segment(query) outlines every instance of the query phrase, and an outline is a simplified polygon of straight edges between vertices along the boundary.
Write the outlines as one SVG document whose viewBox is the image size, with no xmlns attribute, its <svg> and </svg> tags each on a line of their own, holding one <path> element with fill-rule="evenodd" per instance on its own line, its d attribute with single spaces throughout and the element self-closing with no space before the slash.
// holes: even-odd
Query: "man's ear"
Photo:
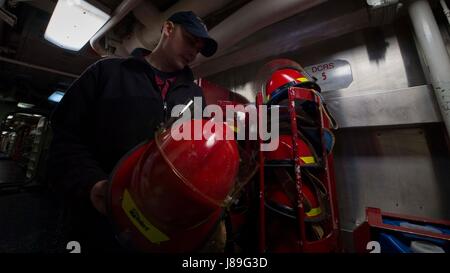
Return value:
<svg viewBox="0 0 450 273">
<path fill-rule="evenodd" d="M 165 36 L 169 36 L 174 30 L 174 23 L 170 21 L 166 21 L 163 26 L 162 32 Z"/>
</svg>

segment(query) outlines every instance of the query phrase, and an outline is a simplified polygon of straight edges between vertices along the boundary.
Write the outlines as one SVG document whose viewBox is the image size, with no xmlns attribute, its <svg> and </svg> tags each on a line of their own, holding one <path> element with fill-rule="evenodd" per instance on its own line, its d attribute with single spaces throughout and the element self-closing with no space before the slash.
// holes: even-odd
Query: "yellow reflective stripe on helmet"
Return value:
<svg viewBox="0 0 450 273">
<path fill-rule="evenodd" d="M 312 156 L 307 156 L 305 157 L 300 157 L 300 158 L 303 162 L 307 164 L 311 164 L 315 163 L 315 158 Z"/>
<path fill-rule="evenodd" d="M 308 82 L 308 79 L 304 77 L 300 77 L 302 78 L 298 78 L 295 80 L 302 82 Z"/>
<path fill-rule="evenodd" d="M 320 214 L 321 214 L 321 208 L 319 207 L 315 208 L 314 208 L 307 212 L 306 213 L 307 216 L 310 217 L 314 217 Z"/>
<path fill-rule="evenodd" d="M 140 232 L 149 240 L 153 243 L 159 244 L 161 242 L 169 240 L 169 237 L 163 233 L 150 223 L 144 216 L 137 207 L 127 189 L 125 189 L 122 202 L 122 207 L 127 216 Z"/>
</svg>

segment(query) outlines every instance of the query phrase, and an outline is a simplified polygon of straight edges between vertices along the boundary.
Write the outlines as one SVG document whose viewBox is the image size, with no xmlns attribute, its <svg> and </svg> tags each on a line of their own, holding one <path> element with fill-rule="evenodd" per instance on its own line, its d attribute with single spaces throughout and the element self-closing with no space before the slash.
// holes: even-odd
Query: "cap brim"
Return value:
<svg viewBox="0 0 450 273">
<path fill-rule="evenodd" d="M 206 57 L 209 57 L 215 54 L 217 50 L 218 45 L 216 41 L 211 38 L 203 38 L 205 42 L 205 44 L 200 53 Z"/>
<path fill-rule="evenodd" d="M 206 57 L 210 57 L 216 53 L 218 47 L 218 43 L 213 39 L 205 32 L 199 31 L 196 29 L 191 28 L 188 26 L 183 26 L 188 32 L 196 37 L 201 38 L 203 39 L 205 43 L 204 46 L 200 52 L 200 53 Z"/>
</svg>

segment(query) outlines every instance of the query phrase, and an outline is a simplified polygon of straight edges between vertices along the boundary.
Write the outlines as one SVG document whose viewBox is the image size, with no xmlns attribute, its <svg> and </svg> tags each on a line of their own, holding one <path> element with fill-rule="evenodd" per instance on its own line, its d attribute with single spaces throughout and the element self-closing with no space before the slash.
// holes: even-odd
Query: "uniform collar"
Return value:
<svg viewBox="0 0 450 273">
<path fill-rule="evenodd" d="M 144 68 L 149 70 L 150 73 L 154 74 L 154 72 L 151 65 L 149 64 L 145 58 L 148 54 L 151 54 L 151 51 L 144 49 L 135 49 L 129 57 L 125 59 L 125 63 L 129 65 L 134 68 L 135 66 L 136 65 L 140 67 L 144 67 Z M 176 82 L 182 82 L 182 83 L 195 81 L 194 80 L 194 78 L 192 70 L 187 66 L 186 65 L 180 74 L 181 75 L 177 78 Z"/>
</svg>

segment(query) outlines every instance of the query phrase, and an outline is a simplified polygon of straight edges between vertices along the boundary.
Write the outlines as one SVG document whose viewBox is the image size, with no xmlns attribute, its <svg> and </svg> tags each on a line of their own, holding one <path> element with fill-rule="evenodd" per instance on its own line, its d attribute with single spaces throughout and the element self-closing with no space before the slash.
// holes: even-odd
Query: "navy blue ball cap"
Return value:
<svg viewBox="0 0 450 273">
<path fill-rule="evenodd" d="M 182 25 L 185 30 L 194 36 L 200 38 L 204 39 L 204 46 L 200 52 L 206 57 L 212 56 L 217 50 L 218 45 L 216 41 L 209 36 L 207 28 L 200 17 L 199 17 L 191 11 L 180 11 L 182 12 L 177 12 L 170 16 L 167 20 L 172 22 L 176 24 Z"/>
</svg>

